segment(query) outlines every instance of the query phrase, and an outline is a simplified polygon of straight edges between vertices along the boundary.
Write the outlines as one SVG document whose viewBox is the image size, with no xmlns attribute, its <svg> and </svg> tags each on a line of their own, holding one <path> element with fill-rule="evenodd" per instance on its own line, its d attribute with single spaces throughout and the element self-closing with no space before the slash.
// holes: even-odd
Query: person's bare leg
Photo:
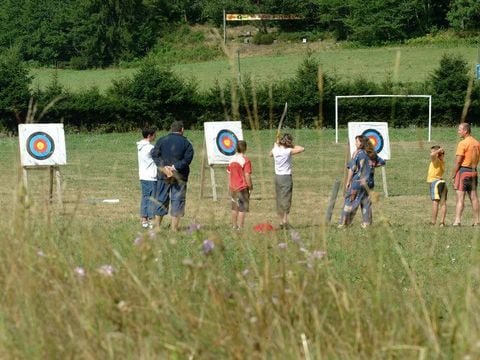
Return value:
<svg viewBox="0 0 480 360">
<path fill-rule="evenodd" d="M 243 228 L 244 226 L 244 222 L 246 213 L 244 212 L 238 212 L 238 226 L 239 228 Z"/>
<path fill-rule="evenodd" d="M 439 201 L 437 200 L 433 200 L 432 203 L 432 217 L 431 222 L 434 226 L 436 224 L 437 216 L 438 215 Z"/>
<path fill-rule="evenodd" d="M 454 225 L 456 224 L 460 224 L 461 220 L 461 217 L 464 209 L 464 205 L 465 193 L 466 192 L 457 190 L 456 193 L 456 208 Z"/>
<path fill-rule="evenodd" d="M 440 203 L 440 210 L 441 224 L 445 225 L 446 215 L 447 209 L 446 205 L 446 201 L 445 200 L 441 200 Z"/>
<path fill-rule="evenodd" d="M 174 232 L 178 232 L 179 228 L 179 223 L 180 217 L 176 216 L 172 216 L 171 219 L 171 230 Z"/>
<path fill-rule="evenodd" d="M 476 191 L 473 191 L 469 192 L 469 196 L 472 206 L 473 212 L 472 216 L 474 226 L 475 225 L 479 224 L 480 221 L 479 216 L 479 203 L 478 196 Z"/>
<path fill-rule="evenodd" d="M 236 210 L 232 210 L 231 213 L 231 218 L 232 228 L 237 228 L 238 211 Z"/>
<path fill-rule="evenodd" d="M 162 222 L 163 218 L 163 216 L 155 215 L 154 223 L 156 228 L 159 228 Z"/>
</svg>

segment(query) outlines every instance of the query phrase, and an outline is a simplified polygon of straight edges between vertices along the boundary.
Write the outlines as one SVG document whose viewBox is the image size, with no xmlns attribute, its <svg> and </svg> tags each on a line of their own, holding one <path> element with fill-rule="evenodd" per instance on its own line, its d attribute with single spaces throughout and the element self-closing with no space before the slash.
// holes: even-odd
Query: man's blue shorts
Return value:
<svg viewBox="0 0 480 360">
<path fill-rule="evenodd" d="M 163 179 L 159 179 L 157 182 L 157 195 L 158 205 L 155 212 L 155 215 L 164 216 L 168 214 L 170 206 L 171 204 L 170 215 L 176 217 L 184 215 L 185 211 L 187 184 L 186 182 L 181 182 L 175 181 L 171 182 L 167 182 Z"/>
</svg>

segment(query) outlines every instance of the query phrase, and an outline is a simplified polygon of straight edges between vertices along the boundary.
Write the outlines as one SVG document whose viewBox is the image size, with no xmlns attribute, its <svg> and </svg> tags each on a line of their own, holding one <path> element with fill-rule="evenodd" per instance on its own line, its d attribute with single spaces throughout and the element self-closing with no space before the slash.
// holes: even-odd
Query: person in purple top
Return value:
<svg viewBox="0 0 480 360">
<path fill-rule="evenodd" d="M 193 147 L 189 140 L 183 135 L 184 131 L 183 121 L 174 121 L 171 126 L 171 132 L 167 135 L 159 138 L 151 152 L 152 158 L 158 168 L 157 195 L 158 205 L 155 211 L 155 221 L 158 229 L 164 217 L 169 211 L 172 218 L 171 225 L 171 230 L 176 232 L 179 228 L 179 218 L 184 216 L 186 199 L 187 184 L 190 171 L 190 164 L 193 160 L 194 152 Z"/>
</svg>

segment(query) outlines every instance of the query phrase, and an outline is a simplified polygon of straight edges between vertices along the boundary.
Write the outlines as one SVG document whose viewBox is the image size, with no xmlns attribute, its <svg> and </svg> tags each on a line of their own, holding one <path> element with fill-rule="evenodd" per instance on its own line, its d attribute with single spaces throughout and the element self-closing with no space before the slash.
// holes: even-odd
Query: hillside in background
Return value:
<svg viewBox="0 0 480 360">
<path fill-rule="evenodd" d="M 444 54 L 455 54 L 461 56 L 472 66 L 476 63 L 478 52 L 476 42 L 459 38 L 449 33 L 415 39 L 404 45 L 371 47 L 357 46 L 349 42 L 337 42 L 329 38 L 308 38 L 304 44 L 301 32 L 289 38 L 281 38 L 269 45 L 254 44 L 252 39 L 259 30 L 252 26 L 239 26 L 227 30 L 227 44 L 223 46 L 223 35 L 215 27 L 201 26 L 179 28 L 164 39 L 156 50 L 149 53 L 145 60 L 104 69 L 79 70 L 46 68 L 31 68 L 31 74 L 34 78 L 32 87 L 44 89 L 56 75 L 60 84 L 70 91 L 77 91 L 95 87 L 103 91 L 110 87 L 113 81 L 126 77 L 130 79 L 144 61 L 169 67 L 182 78 L 196 80 L 200 89 L 208 89 L 218 81 L 223 82 L 232 78 L 239 69 L 242 77 L 252 77 L 257 82 L 271 82 L 293 77 L 298 67 L 307 56 L 311 56 L 319 61 L 325 71 L 349 79 L 361 78 L 379 83 L 395 77 L 401 82 L 425 81 L 437 65 Z M 277 29 L 273 28 L 269 31 L 275 35 Z M 398 66 L 395 74 L 396 61 Z"/>
</svg>

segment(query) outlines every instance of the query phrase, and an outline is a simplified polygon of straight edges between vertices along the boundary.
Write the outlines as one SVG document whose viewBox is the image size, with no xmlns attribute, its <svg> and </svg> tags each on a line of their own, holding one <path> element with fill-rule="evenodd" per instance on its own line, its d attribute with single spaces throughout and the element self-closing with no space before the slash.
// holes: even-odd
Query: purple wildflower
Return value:
<svg viewBox="0 0 480 360">
<path fill-rule="evenodd" d="M 193 223 L 189 225 L 189 226 L 186 230 L 186 232 L 190 235 L 197 231 L 199 231 L 201 228 L 201 224 Z"/>
<path fill-rule="evenodd" d="M 290 237 L 292 241 L 298 244 L 301 240 L 301 236 L 299 232 L 293 229 L 291 229 L 290 232 Z"/>
<path fill-rule="evenodd" d="M 278 246 L 279 249 L 286 249 L 287 247 L 287 243 L 281 242 L 283 243 L 279 243 Z"/>
<path fill-rule="evenodd" d="M 142 245 L 142 244 L 144 240 L 143 235 L 140 233 L 138 233 L 136 239 L 135 237 L 134 244 L 135 246 L 139 246 Z"/>
<path fill-rule="evenodd" d="M 215 246 L 214 242 L 210 240 L 206 239 L 205 241 L 204 239 L 202 246 L 202 250 L 204 255 L 208 255 L 214 250 Z"/>
<path fill-rule="evenodd" d="M 99 273 L 105 276 L 112 277 L 115 271 L 116 271 L 112 265 L 102 265 L 98 270 Z"/>
<path fill-rule="evenodd" d="M 148 232 L 148 237 L 152 240 L 154 240 L 156 237 L 156 231 L 154 229 L 150 229 Z"/>
</svg>

